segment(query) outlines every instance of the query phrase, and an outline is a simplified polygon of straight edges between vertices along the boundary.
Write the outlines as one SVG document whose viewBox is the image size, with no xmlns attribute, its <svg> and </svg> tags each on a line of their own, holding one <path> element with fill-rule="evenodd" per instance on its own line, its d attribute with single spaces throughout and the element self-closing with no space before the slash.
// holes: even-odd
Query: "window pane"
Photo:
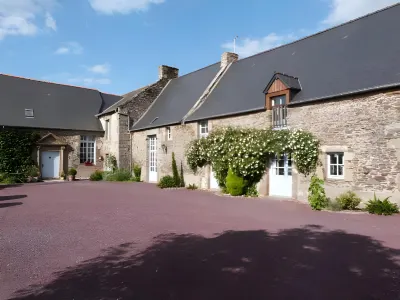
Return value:
<svg viewBox="0 0 400 300">
<path fill-rule="evenodd" d="M 281 158 L 278 162 L 278 166 L 282 168 L 284 168 L 285 164 L 284 165 L 284 160 L 282 159 Z"/>
<path fill-rule="evenodd" d="M 342 154 L 338 154 L 339 162 L 339 164 L 343 165 L 343 159 L 344 155 Z"/>
<path fill-rule="evenodd" d="M 337 164 L 337 155 L 335 154 L 331 154 L 330 157 L 330 164 Z"/>
<path fill-rule="evenodd" d="M 285 169 L 283 168 L 279 168 L 277 169 L 278 171 L 278 175 L 285 175 Z"/>
<path fill-rule="evenodd" d="M 330 174 L 333 175 L 337 175 L 338 171 L 337 170 L 337 166 L 336 165 L 332 165 L 330 168 Z"/>
<path fill-rule="evenodd" d="M 343 166 L 339 166 L 338 169 L 338 175 L 343 176 L 344 175 L 343 170 L 344 172 L 344 167 Z"/>
<path fill-rule="evenodd" d="M 288 168 L 288 175 L 291 176 L 292 176 L 292 168 Z"/>
</svg>

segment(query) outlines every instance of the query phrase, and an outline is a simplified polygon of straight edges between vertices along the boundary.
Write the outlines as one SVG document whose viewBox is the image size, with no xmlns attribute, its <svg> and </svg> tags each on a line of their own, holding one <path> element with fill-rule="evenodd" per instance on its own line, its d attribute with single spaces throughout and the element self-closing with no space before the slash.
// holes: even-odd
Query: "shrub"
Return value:
<svg viewBox="0 0 400 300">
<path fill-rule="evenodd" d="M 117 182 L 123 182 L 130 181 L 131 177 L 131 172 L 128 170 L 122 169 L 118 169 L 114 171 L 116 172 L 108 172 L 105 174 L 103 174 L 103 176 L 104 180 L 108 181 Z"/>
<path fill-rule="evenodd" d="M 342 194 L 336 198 L 336 202 L 340 205 L 341 209 L 346 210 L 355 210 L 360 203 L 361 203 L 361 199 L 353 192 L 352 191 L 348 191 L 348 192 Z"/>
<path fill-rule="evenodd" d="M 173 178 L 175 183 L 175 187 L 180 187 L 180 179 L 176 162 L 175 157 L 175 155 L 173 151 L 172 154 L 172 164 Z"/>
<path fill-rule="evenodd" d="M 28 166 L 26 170 L 25 175 L 27 177 L 38 177 L 39 175 L 39 168 L 35 165 L 30 165 L 32 166 Z"/>
<path fill-rule="evenodd" d="M 244 194 L 244 189 L 246 185 L 244 179 L 238 176 L 230 169 L 229 168 L 228 174 L 226 180 L 226 185 L 228 193 L 233 196 L 239 196 Z"/>
<path fill-rule="evenodd" d="M 341 211 L 342 209 L 341 205 L 335 200 L 332 200 L 328 198 L 328 200 L 327 198 L 328 203 L 326 208 L 331 211 Z"/>
<path fill-rule="evenodd" d="M 324 181 L 314 174 L 311 179 L 311 181 L 308 192 L 308 200 L 313 210 L 321 210 L 327 207 L 328 204 L 328 200 L 325 193 L 324 185 Z"/>
<path fill-rule="evenodd" d="M 158 184 L 158 187 L 162 188 L 160 189 L 171 188 L 176 187 L 176 183 L 175 180 L 172 176 L 168 175 L 163 177 L 162 177 Z"/>
<path fill-rule="evenodd" d="M 141 178 L 141 166 L 135 165 L 133 169 L 134 174 L 134 178 L 136 182 L 140 182 Z"/>
<path fill-rule="evenodd" d="M 374 194 L 374 199 L 370 200 L 367 204 L 366 206 L 366 210 L 371 214 L 384 215 L 391 215 L 397 213 L 399 213 L 399 209 L 397 204 L 392 203 L 388 200 L 390 197 L 385 198 L 384 200 L 380 200 L 380 199 L 376 197 L 376 194 Z"/>
<path fill-rule="evenodd" d="M 95 172 L 91 174 L 89 179 L 91 180 L 89 181 L 99 181 L 103 180 L 103 172 L 99 170 L 96 170 Z"/>
<path fill-rule="evenodd" d="M 72 176 L 76 176 L 77 174 L 77 170 L 74 168 L 70 168 L 68 172 L 68 175 Z"/>
<path fill-rule="evenodd" d="M 257 197 L 259 196 L 258 191 L 256 185 L 257 184 L 253 184 L 253 185 L 247 187 L 246 190 L 246 194 L 245 192 L 246 197 Z"/>
<path fill-rule="evenodd" d="M 183 172 L 183 165 L 181 160 L 180 176 L 180 187 L 185 187 L 185 184 Z"/>
<path fill-rule="evenodd" d="M 196 184 L 189 184 L 187 188 L 187 189 L 192 190 L 197 190 L 198 188 Z"/>
<path fill-rule="evenodd" d="M 0 183 L 3 184 L 14 184 L 18 182 L 13 177 L 9 176 L 6 174 L 0 174 Z"/>
</svg>

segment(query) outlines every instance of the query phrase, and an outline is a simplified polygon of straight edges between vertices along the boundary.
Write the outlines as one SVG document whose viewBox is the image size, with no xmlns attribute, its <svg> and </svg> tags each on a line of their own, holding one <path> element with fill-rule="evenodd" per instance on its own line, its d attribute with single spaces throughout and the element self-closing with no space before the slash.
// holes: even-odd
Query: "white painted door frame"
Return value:
<svg viewBox="0 0 400 300">
<path fill-rule="evenodd" d="M 279 159 L 276 158 L 272 160 L 270 170 L 269 191 L 269 195 L 273 196 L 292 197 L 292 162 L 291 157 L 286 154 L 282 154 Z"/>
<path fill-rule="evenodd" d="M 149 165 L 149 182 L 156 182 L 158 181 L 157 170 L 157 139 L 156 135 L 151 135 L 153 136 L 148 136 L 148 145 Z"/>
</svg>

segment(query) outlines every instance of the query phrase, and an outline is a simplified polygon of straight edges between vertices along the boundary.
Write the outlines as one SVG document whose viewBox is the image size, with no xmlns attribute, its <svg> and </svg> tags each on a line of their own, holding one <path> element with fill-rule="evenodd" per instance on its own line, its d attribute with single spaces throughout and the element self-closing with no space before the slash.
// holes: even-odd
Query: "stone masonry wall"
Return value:
<svg viewBox="0 0 400 300">
<path fill-rule="evenodd" d="M 326 180 L 325 185 L 327 195 L 332 198 L 348 190 L 353 190 L 365 200 L 370 199 L 375 191 L 378 196 L 392 196 L 392 200 L 400 203 L 400 92 L 385 92 L 387 93 L 372 94 L 354 97 L 336 101 L 318 103 L 289 108 L 288 115 L 288 124 L 290 128 L 300 128 L 312 132 L 321 142 L 321 153 L 320 157 L 323 165 L 318 169 L 318 174 Z M 336 151 L 344 152 L 345 180 L 334 180 L 326 178 L 327 173 L 326 169 L 327 159 L 326 153 Z M 294 176 L 294 196 L 306 202 L 309 179 L 302 176 Z"/>
<path fill-rule="evenodd" d="M 184 175 L 186 184 L 195 184 L 201 188 L 205 189 L 209 189 L 210 172 L 210 168 L 206 167 L 199 170 L 194 174 L 187 165 L 186 161 L 185 152 L 190 141 L 197 139 L 199 134 L 197 122 L 187 123 L 188 124 L 170 126 L 171 132 L 172 140 L 167 139 L 166 127 L 132 133 L 133 145 L 133 154 L 134 163 L 142 165 L 142 179 L 148 182 L 148 151 L 146 138 L 150 135 L 157 135 L 157 156 L 158 176 L 159 180 L 163 176 L 172 174 L 172 152 L 175 153 L 178 169 L 180 169 L 180 163 L 182 162 L 184 171 Z M 256 113 L 220 119 L 209 120 L 209 133 L 214 128 L 229 126 L 267 128 L 271 123 L 271 113 L 266 111 Z M 162 145 L 165 145 L 167 150 L 163 150 Z"/>
<path fill-rule="evenodd" d="M 146 88 L 126 103 L 119 107 L 118 121 L 119 123 L 119 145 L 118 154 L 119 158 L 118 162 L 120 168 L 131 169 L 131 159 L 130 155 L 131 151 L 131 144 L 129 126 L 131 126 L 146 112 L 149 107 L 155 100 L 169 81 L 169 79 L 162 79 Z"/>
</svg>

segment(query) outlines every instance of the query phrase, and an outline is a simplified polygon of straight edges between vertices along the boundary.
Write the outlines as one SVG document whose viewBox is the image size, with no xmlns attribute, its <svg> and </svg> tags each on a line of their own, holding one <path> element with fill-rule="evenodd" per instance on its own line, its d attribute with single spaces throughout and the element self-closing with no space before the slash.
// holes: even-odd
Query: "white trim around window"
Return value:
<svg viewBox="0 0 400 300">
<path fill-rule="evenodd" d="M 199 134 L 200 138 L 204 138 L 208 136 L 208 121 L 202 121 L 198 123 L 199 125 Z"/>
<path fill-rule="evenodd" d="M 327 153 L 327 178 L 330 179 L 344 179 L 345 177 L 344 175 L 345 171 L 344 166 L 344 153 L 342 152 L 330 152 L 332 153 Z"/>
<path fill-rule="evenodd" d="M 167 140 L 172 140 L 171 127 L 168 127 L 166 128 L 167 132 Z"/>
</svg>

